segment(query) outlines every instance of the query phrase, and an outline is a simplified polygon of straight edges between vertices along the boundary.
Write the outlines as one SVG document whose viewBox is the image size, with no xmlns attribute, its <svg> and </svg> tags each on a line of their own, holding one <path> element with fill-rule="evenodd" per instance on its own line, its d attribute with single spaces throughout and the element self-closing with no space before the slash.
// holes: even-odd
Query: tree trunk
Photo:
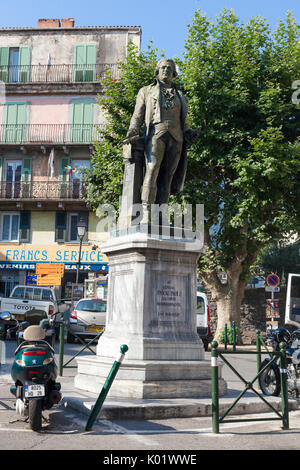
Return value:
<svg viewBox="0 0 300 470">
<path fill-rule="evenodd" d="M 207 282 L 207 285 L 212 294 L 212 299 L 216 302 L 217 308 L 217 327 L 213 337 L 217 342 L 224 329 L 226 323 L 228 328 L 232 327 L 232 325 L 234 320 L 237 330 L 237 340 L 238 338 L 238 331 L 240 328 L 240 313 L 241 305 L 244 295 L 244 291 L 248 281 L 238 279 L 241 273 L 237 271 L 235 277 L 231 273 L 228 277 L 227 284 L 221 284 L 218 280 Z"/>
<path fill-rule="evenodd" d="M 217 327 L 214 335 L 214 339 L 218 341 L 220 336 L 224 330 L 225 325 L 226 323 L 228 328 L 232 328 L 234 320 L 235 324 L 237 333 L 237 342 L 240 338 L 238 333 L 240 329 L 240 317 L 241 303 L 243 299 L 245 287 L 245 281 L 240 281 L 236 283 L 235 287 L 228 286 L 228 290 L 226 294 L 221 296 L 219 292 L 215 297 L 217 308 Z M 214 292 L 213 295 L 214 298 Z"/>
</svg>

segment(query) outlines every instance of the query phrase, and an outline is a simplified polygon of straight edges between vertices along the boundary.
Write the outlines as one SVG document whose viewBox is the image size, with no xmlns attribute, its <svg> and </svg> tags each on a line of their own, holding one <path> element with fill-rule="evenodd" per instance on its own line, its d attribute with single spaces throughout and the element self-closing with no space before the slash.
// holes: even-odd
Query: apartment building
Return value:
<svg viewBox="0 0 300 470">
<path fill-rule="evenodd" d="M 0 102 L 0 295 L 8 295 L 16 284 L 34 284 L 36 280 L 36 263 L 60 262 L 65 264 L 65 273 L 62 284 L 62 295 L 68 296 L 70 284 L 75 281 L 79 248 L 77 229 L 78 220 L 84 221 L 87 231 L 83 241 L 79 282 L 89 276 L 108 273 L 107 259 L 101 251 L 101 245 L 106 235 L 97 232 L 97 217 L 88 208 L 83 200 L 84 192 L 80 169 L 90 165 L 90 157 L 97 134 L 96 127 L 104 124 L 104 117 L 97 101 L 103 92 L 99 79 L 108 67 L 117 78 L 117 62 L 125 58 L 129 40 L 140 47 L 141 27 L 76 27 L 73 19 L 40 19 L 36 28 L 0 28 L 0 81 L 5 88 L 5 97 Z"/>
</svg>

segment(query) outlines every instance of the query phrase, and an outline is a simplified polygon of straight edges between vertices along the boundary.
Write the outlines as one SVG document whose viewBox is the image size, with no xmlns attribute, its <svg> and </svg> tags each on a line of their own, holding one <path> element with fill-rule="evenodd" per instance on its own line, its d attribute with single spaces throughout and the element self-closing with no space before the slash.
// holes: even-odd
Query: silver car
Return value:
<svg viewBox="0 0 300 470">
<path fill-rule="evenodd" d="M 70 315 L 67 338 L 67 342 L 71 343 L 75 341 L 76 337 L 75 334 L 81 338 L 92 338 L 96 336 L 104 330 L 106 318 L 106 307 L 107 305 L 106 300 L 99 299 L 83 298 L 78 301 L 75 308 Z"/>
</svg>

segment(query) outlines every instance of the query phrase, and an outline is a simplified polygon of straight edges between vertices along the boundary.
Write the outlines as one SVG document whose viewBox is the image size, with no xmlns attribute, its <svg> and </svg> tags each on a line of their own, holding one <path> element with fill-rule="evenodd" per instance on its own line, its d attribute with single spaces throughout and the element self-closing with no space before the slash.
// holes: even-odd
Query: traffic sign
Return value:
<svg viewBox="0 0 300 470">
<path fill-rule="evenodd" d="M 266 292 L 280 292 L 280 288 L 279 286 L 269 287 L 271 286 L 266 286 L 265 289 Z"/>
<path fill-rule="evenodd" d="M 274 287 L 278 286 L 280 281 L 278 276 L 276 274 L 272 274 L 267 277 L 267 283 L 270 287 Z"/>
</svg>

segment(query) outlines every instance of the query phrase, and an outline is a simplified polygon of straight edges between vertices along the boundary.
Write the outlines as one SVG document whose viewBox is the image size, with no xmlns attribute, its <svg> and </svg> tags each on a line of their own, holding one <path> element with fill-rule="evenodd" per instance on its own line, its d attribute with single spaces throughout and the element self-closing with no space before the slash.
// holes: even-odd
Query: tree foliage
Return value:
<svg viewBox="0 0 300 470">
<path fill-rule="evenodd" d="M 221 270 L 228 271 L 239 258 L 243 266 L 242 276 L 247 277 L 249 268 L 259 249 L 272 241 L 281 239 L 287 232 L 299 229 L 300 161 L 299 141 L 300 113 L 292 102 L 292 84 L 300 75 L 300 29 L 290 12 L 285 20 L 280 22 L 276 31 L 272 32 L 266 21 L 261 18 L 253 18 L 246 24 L 242 24 L 232 10 L 223 10 L 215 23 L 210 22 L 200 11 L 196 12 L 193 22 L 190 26 L 183 60 L 180 65 L 184 87 L 190 99 L 190 123 L 201 130 L 200 140 L 190 150 L 188 172 L 184 196 L 189 203 L 203 202 L 205 206 L 207 255 L 202 258 L 201 267 L 202 272 Z"/>
</svg>

